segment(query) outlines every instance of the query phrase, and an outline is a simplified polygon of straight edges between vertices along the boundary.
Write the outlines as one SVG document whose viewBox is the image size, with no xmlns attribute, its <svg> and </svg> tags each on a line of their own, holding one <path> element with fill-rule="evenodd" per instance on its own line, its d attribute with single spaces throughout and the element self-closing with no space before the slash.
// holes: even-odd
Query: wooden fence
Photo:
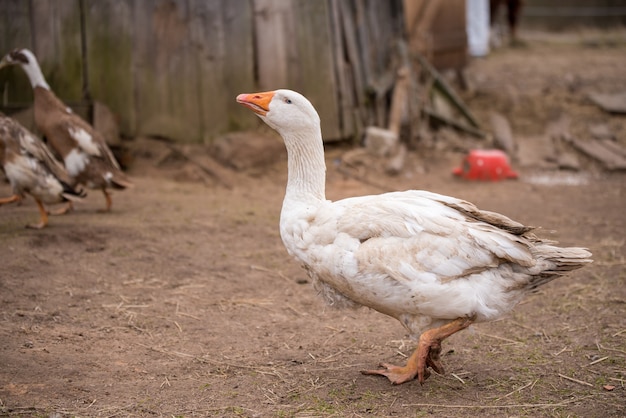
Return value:
<svg viewBox="0 0 626 418">
<path fill-rule="evenodd" d="M 521 23 L 524 27 L 554 30 L 559 30 L 586 27 L 607 28 L 614 27 L 624 27 L 626 23 L 626 0 L 526 0 L 522 13 Z"/>
<path fill-rule="evenodd" d="M 51 88 L 65 101 L 76 106 L 88 104 L 92 99 L 106 104 L 117 117 L 121 132 L 126 135 L 159 135 L 186 142 L 207 142 L 221 133 L 255 127 L 259 120 L 235 103 L 237 93 L 280 88 L 291 88 L 305 94 L 319 110 L 325 140 L 334 140 L 354 136 L 375 117 L 368 92 L 378 79 L 389 71 L 395 44 L 403 33 L 402 0 L 355 0 L 0 0 L 0 54 L 18 47 L 28 47 L 36 54 Z M 27 78 L 19 68 L 11 67 L 0 70 L 0 106 L 8 113 L 30 105 L 32 94 Z"/>
</svg>

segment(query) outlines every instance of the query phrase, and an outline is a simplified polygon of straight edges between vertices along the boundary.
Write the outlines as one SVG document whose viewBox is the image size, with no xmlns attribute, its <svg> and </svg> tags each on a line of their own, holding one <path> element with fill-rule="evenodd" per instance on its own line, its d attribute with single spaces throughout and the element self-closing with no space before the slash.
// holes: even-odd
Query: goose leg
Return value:
<svg viewBox="0 0 626 418">
<path fill-rule="evenodd" d="M 73 205 L 71 201 L 69 201 L 65 206 L 56 210 L 52 211 L 48 211 L 48 214 L 51 215 L 62 215 L 67 213 L 73 210 Z"/>
<path fill-rule="evenodd" d="M 35 200 L 36 202 L 40 212 L 40 222 L 36 224 L 29 224 L 25 226 L 28 228 L 37 229 L 41 229 L 47 226 L 48 222 L 48 215 L 46 210 L 44 206 L 40 200 L 36 199 Z"/>
<path fill-rule="evenodd" d="M 102 191 L 103 193 L 105 198 L 106 204 L 105 208 L 98 211 L 101 212 L 109 212 L 111 211 L 112 203 L 112 199 L 110 194 L 103 186 Z"/>
<path fill-rule="evenodd" d="M 471 318 L 459 318 L 440 327 L 429 330 L 425 332 L 420 336 L 417 348 L 409 358 L 405 366 L 397 366 L 385 363 L 381 364 L 382 369 L 362 371 L 363 374 L 370 375 L 381 375 L 387 377 L 392 384 L 401 384 L 411 380 L 417 376 L 418 380 L 422 385 L 430 375 L 430 371 L 426 368 L 430 367 L 436 372 L 440 374 L 445 372 L 440 360 L 441 343 L 444 339 L 459 331 L 463 330 L 473 323 L 475 317 Z"/>
<path fill-rule="evenodd" d="M 21 196 L 14 194 L 14 195 L 4 198 L 0 198 L 0 205 L 14 202 L 18 202 L 22 200 Z"/>
</svg>

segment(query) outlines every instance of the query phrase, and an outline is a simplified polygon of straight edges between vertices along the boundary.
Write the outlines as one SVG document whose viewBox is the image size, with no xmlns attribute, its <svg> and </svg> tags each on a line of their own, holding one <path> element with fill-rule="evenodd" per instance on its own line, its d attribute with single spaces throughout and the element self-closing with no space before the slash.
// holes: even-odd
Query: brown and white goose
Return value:
<svg viewBox="0 0 626 418">
<path fill-rule="evenodd" d="M 48 213 L 43 205 L 72 201 L 80 201 L 86 194 L 81 190 L 77 190 L 69 185 L 70 180 L 64 168 L 42 141 L 13 119 L 0 113 L 0 164 L 13 190 L 13 195 L 6 198 L 0 198 L 0 204 L 18 201 L 26 194 L 30 194 L 35 200 L 40 212 L 40 223 L 30 224 L 26 227 L 41 229 L 48 225 Z"/>
<path fill-rule="evenodd" d="M 421 384 L 430 374 L 428 366 L 438 373 L 444 372 L 440 357 L 442 340 L 476 322 L 492 321 L 505 315 L 526 295 L 541 285 L 589 263 L 591 254 L 584 248 L 560 248 L 533 235 L 531 229 L 500 214 L 481 210 L 469 202 L 431 192 L 414 190 L 350 198 L 333 202 L 325 199 L 325 162 L 319 116 L 310 102 L 300 94 L 288 89 L 239 95 L 237 101 L 250 109 L 283 137 L 288 153 L 288 180 L 280 218 L 280 234 L 287 251 L 304 265 L 319 291 L 330 304 L 337 306 L 366 306 L 397 319 L 415 336 L 419 336 L 418 346 L 404 367 L 381 363 L 381 369 L 369 370 L 362 373 L 386 376 L 392 383 L 399 384 L 417 378 Z"/>
<path fill-rule="evenodd" d="M 104 211 L 110 211 L 112 204 L 109 188 L 122 189 L 132 186 L 132 183 L 123 172 L 101 134 L 64 104 L 51 90 L 44 77 L 34 54 L 29 49 L 16 49 L 5 56 L 0 63 L 0 68 L 9 65 L 19 65 L 25 71 L 32 85 L 34 96 L 34 114 L 36 126 L 46 138 L 50 145 L 62 158 L 67 171 L 74 184 L 81 184 L 93 189 L 100 189 L 105 196 L 106 204 Z"/>
</svg>

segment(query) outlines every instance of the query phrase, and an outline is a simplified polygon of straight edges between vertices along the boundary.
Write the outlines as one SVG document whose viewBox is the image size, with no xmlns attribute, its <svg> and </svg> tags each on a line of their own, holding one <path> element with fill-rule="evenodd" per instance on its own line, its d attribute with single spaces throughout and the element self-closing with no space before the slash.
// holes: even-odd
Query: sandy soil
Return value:
<svg viewBox="0 0 626 418">
<path fill-rule="evenodd" d="M 286 253 L 278 235 L 278 219 L 287 172 L 284 160 L 253 172 L 231 173 L 232 190 L 206 180 L 182 161 L 159 164 L 151 151 L 132 144 L 136 159 L 130 171 L 137 187 L 114 195 L 114 211 L 108 215 L 95 212 L 104 204 L 101 194 L 94 192 L 70 215 L 51 218 L 50 227 L 39 232 L 22 227 L 38 218 L 33 200 L 0 209 L 0 416 L 361 416 L 582 416 L 589 417 L 626 416 L 626 246 L 626 173 L 608 173 L 583 156 L 580 172 L 543 171 L 532 167 L 514 167 L 522 174 L 520 180 L 491 183 L 467 182 L 449 175 L 461 154 L 432 149 L 412 151 L 406 170 L 398 177 L 377 176 L 377 183 L 387 190 L 426 189 L 460 197 L 528 224 L 544 227 L 539 233 L 567 245 L 586 246 L 594 253 L 594 264 L 543 287 L 501 321 L 477 325 L 444 342 L 446 375 L 433 375 L 422 387 L 416 381 L 393 387 L 385 379 L 361 375 L 358 370 L 375 367 L 380 361 L 401 363 L 414 347 L 399 322 L 367 309 L 340 311 L 327 308 L 314 292 L 304 271 Z M 604 123 L 626 144 L 626 119 L 602 112 L 587 99 L 588 92 L 626 90 L 626 44 L 623 33 L 610 35 L 594 34 L 593 43 L 576 35 L 563 39 L 531 38 L 525 48 L 498 50 L 487 59 L 471 62 L 476 90 L 465 94 L 467 102 L 486 125 L 490 108 L 509 116 L 516 134 L 531 136 L 543 132 L 547 123 L 564 113 L 572 117 L 571 131 L 584 138 L 590 124 Z M 337 172 L 335 162 L 348 148 L 328 147 L 328 197 L 332 199 L 383 191 Z M 8 185 L 1 184 L 0 195 L 9 195 Z"/>
</svg>

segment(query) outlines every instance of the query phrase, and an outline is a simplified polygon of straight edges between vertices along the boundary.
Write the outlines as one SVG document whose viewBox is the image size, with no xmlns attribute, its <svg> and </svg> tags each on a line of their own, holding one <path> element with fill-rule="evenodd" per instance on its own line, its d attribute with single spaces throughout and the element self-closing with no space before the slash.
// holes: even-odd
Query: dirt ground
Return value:
<svg viewBox="0 0 626 418">
<path fill-rule="evenodd" d="M 382 361 L 401 363 L 414 347 L 399 322 L 367 309 L 342 311 L 327 308 L 313 290 L 303 269 L 285 253 L 277 230 L 286 176 L 284 160 L 254 171 L 231 173 L 232 189 L 207 181 L 181 160 L 156 164 L 155 154 L 137 143 L 130 144 L 136 158 L 129 172 L 137 186 L 132 190 L 115 193 L 113 213 L 96 213 L 105 201 L 96 191 L 70 215 L 51 218 L 48 229 L 37 231 L 23 228 L 38 217 L 34 201 L 0 207 L 0 416 L 85 416 L 267 416 L 271 417 L 356 416 L 495 416 L 608 417 L 626 416 L 626 172 L 606 172 L 581 154 L 582 171 L 560 172 L 515 166 L 521 179 L 491 183 L 461 181 L 450 176 L 462 154 L 433 148 L 412 151 L 405 171 L 397 177 L 377 176 L 378 188 L 339 173 L 335 164 L 348 147 L 328 146 L 328 197 L 332 199 L 387 190 L 426 189 L 463 198 L 527 224 L 541 226 L 540 234 L 566 244 L 591 248 L 595 263 L 544 286 L 501 321 L 476 325 L 444 342 L 446 375 L 434 375 L 422 386 L 416 381 L 395 387 L 385 379 L 358 373 Z M 488 125 L 488 110 L 497 110 L 508 117 L 517 136 L 532 136 L 543 132 L 547 123 L 564 113 L 571 117 L 571 132 L 585 139 L 591 124 L 605 123 L 626 146 L 626 118 L 604 113 L 588 100 L 587 93 L 626 91 L 626 35 L 622 32 L 527 37 L 527 47 L 498 49 L 486 59 L 473 60 L 468 69 L 475 83 L 472 92 L 461 93 L 482 122 Z M 0 184 L 0 196 L 9 195 L 9 186 Z"/>
</svg>

